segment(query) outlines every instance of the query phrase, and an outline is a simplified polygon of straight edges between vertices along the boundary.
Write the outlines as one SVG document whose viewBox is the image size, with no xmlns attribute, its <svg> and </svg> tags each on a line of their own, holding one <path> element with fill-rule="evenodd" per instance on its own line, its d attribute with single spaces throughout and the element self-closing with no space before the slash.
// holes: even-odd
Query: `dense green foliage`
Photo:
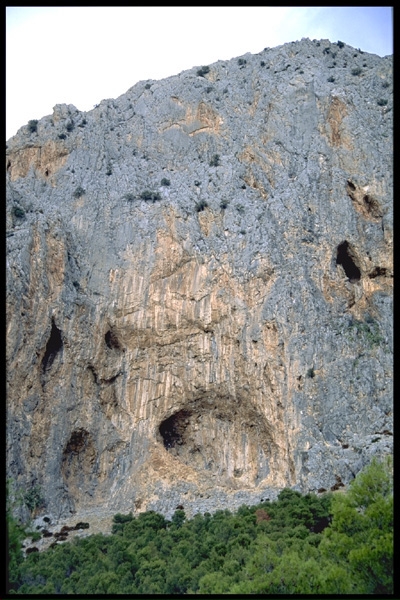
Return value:
<svg viewBox="0 0 400 600">
<path fill-rule="evenodd" d="M 151 510 L 137 516 L 117 514 L 114 518 L 112 535 L 97 534 L 55 547 L 40 553 L 32 553 L 23 561 L 18 544 L 20 539 L 16 523 L 9 522 L 10 571 L 17 593 L 42 594 L 114 594 L 191 593 L 282 594 L 286 593 L 333 594 L 351 593 L 372 594 L 393 593 L 393 488 L 390 460 L 383 463 L 374 462 L 356 477 L 346 493 L 340 492 L 318 496 L 311 494 L 304 495 L 289 489 L 282 490 L 277 501 L 264 503 L 251 507 L 243 506 L 234 514 L 227 510 L 219 510 L 214 514 L 198 514 L 188 521 L 182 509 L 177 509 L 171 521 Z"/>
</svg>

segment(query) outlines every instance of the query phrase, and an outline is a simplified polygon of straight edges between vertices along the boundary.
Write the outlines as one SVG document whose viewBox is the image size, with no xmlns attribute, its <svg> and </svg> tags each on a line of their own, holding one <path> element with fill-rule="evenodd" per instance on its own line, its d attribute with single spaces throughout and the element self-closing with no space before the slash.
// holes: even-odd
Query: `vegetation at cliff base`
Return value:
<svg viewBox="0 0 400 600">
<path fill-rule="evenodd" d="M 213 514 L 198 514 L 188 520 L 183 509 L 177 509 L 170 521 L 153 510 L 136 515 L 114 515 L 112 535 L 97 534 L 67 542 L 43 552 L 31 553 L 23 560 L 20 544 L 23 534 L 12 516 L 8 513 L 10 590 L 22 594 L 186 594 L 191 593 L 214 594 L 389 594 L 393 592 L 393 492 L 392 463 L 389 458 L 381 463 L 375 460 L 354 479 L 347 491 L 319 496 L 312 494 L 303 495 L 290 489 L 283 490 L 275 502 L 266 501 L 251 507 L 243 505 L 235 514 L 222 509 Z"/>
</svg>

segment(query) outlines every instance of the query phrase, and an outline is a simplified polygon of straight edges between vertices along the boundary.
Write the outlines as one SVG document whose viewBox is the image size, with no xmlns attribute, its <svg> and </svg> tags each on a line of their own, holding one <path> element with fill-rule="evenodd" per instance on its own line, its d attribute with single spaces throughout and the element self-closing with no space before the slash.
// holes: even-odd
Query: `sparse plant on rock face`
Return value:
<svg viewBox="0 0 400 600">
<path fill-rule="evenodd" d="M 124 199 L 125 199 L 131 202 L 135 200 L 135 195 L 133 193 L 129 192 L 124 195 Z"/>
<path fill-rule="evenodd" d="M 356 67 L 352 69 L 351 73 L 353 76 L 357 76 L 361 74 L 362 70 L 360 67 Z"/>
<path fill-rule="evenodd" d="M 85 190 L 80 186 L 78 186 L 74 192 L 74 194 L 73 194 L 75 198 L 79 198 L 85 194 Z"/>
<path fill-rule="evenodd" d="M 37 132 L 37 128 L 38 120 L 29 120 L 28 125 L 28 130 L 30 133 L 34 133 Z"/>
<path fill-rule="evenodd" d="M 41 490 L 39 485 L 35 485 L 30 489 L 26 492 L 23 498 L 24 502 L 28 509 L 32 512 L 37 508 L 43 505 L 44 500 L 42 495 Z"/>
<path fill-rule="evenodd" d="M 209 164 L 213 167 L 216 167 L 220 165 L 220 158 L 219 154 L 214 154 Z"/>
<path fill-rule="evenodd" d="M 170 186 L 170 180 L 166 178 L 162 178 L 161 183 L 162 186 Z"/>
<path fill-rule="evenodd" d="M 202 212 L 208 205 L 206 201 L 205 200 L 201 200 L 199 203 L 196 203 L 196 212 Z"/>
<path fill-rule="evenodd" d="M 197 70 L 197 75 L 203 77 L 205 74 L 209 73 L 210 69 L 209 66 L 202 66 L 201 68 Z"/>
<path fill-rule="evenodd" d="M 247 63 L 246 59 L 239 58 L 238 60 L 238 64 L 239 66 L 243 66 Z"/>
<path fill-rule="evenodd" d="M 18 218 L 22 218 L 25 216 L 25 212 L 22 208 L 18 207 L 14 207 L 13 212 L 14 216 Z"/>
<path fill-rule="evenodd" d="M 62 133 L 58 135 L 58 138 L 63 140 L 66 139 L 66 135 L 63 133 Z"/>
<path fill-rule="evenodd" d="M 377 103 L 379 106 L 383 106 L 387 105 L 388 101 L 387 99 L 382 99 L 382 98 L 378 100 Z"/>
<path fill-rule="evenodd" d="M 338 40 L 337 45 L 339 48 L 343 48 L 345 44 L 341 41 L 339 41 Z"/>
<path fill-rule="evenodd" d="M 148 190 L 146 190 L 141 193 L 140 197 L 142 200 L 155 202 L 156 201 L 161 199 L 161 197 L 159 193 L 157 192 L 152 192 Z"/>
</svg>

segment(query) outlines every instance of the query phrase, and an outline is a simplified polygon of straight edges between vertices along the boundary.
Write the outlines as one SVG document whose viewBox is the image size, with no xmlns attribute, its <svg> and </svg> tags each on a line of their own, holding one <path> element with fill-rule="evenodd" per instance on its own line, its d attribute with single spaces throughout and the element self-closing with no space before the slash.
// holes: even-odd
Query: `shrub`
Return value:
<svg viewBox="0 0 400 600">
<path fill-rule="evenodd" d="M 206 74 L 209 73 L 210 70 L 208 66 L 203 66 L 198 70 L 197 71 L 197 75 L 202 77 Z"/>
<path fill-rule="evenodd" d="M 382 87 L 384 88 L 388 88 L 390 84 L 389 83 L 388 81 L 384 81 L 383 83 L 382 81 Z"/>
<path fill-rule="evenodd" d="M 25 214 L 25 212 L 22 208 L 18 207 L 14 207 L 13 209 L 13 213 L 15 217 L 20 218 L 24 218 Z"/>
<path fill-rule="evenodd" d="M 151 84 L 149 83 L 148 82 L 145 86 L 145 89 L 150 89 L 151 88 Z"/>
<path fill-rule="evenodd" d="M 27 537 L 30 537 L 32 542 L 35 542 L 41 539 L 42 536 L 41 535 L 38 531 L 35 531 L 31 532 L 27 532 Z"/>
<path fill-rule="evenodd" d="M 361 74 L 362 70 L 360 67 L 356 67 L 352 69 L 351 73 L 353 76 L 357 76 Z"/>
<path fill-rule="evenodd" d="M 166 178 L 162 178 L 161 183 L 162 186 L 170 186 L 170 180 Z"/>
<path fill-rule="evenodd" d="M 239 58 L 238 61 L 238 65 L 241 66 L 245 65 L 247 63 L 246 59 Z"/>
<path fill-rule="evenodd" d="M 313 368 L 309 368 L 307 372 L 307 377 L 309 378 L 313 378 L 315 377 L 315 373 Z"/>
<path fill-rule="evenodd" d="M 377 103 L 379 106 L 383 106 L 387 105 L 388 101 L 387 99 L 382 99 L 382 98 L 378 100 Z"/>
<path fill-rule="evenodd" d="M 204 200 L 202 200 L 198 203 L 196 203 L 196 212 L 202 212 L 208 205 L 206 201 Z"/>
<path fill-rule="evenodd" d="M 69 133 L 70 132 L 74 129 L 74 123 L 71 121 L 69 121 L 66 125 L 66 129 Z"/>
<path fill-rule="evenodd" d="M 261 61 L 260 64 L 261 67 L 264 67 L 265 66 L 265 62 L 263 61 Z"/>
<path fill-rule="evenodd" d="M 256 517 L 256 520 L 257 524 L 261 522 L 262 521 L 267 521 L 271 520 L 271 518 L 269 514 L 263 509 L 257 509 L 255 513 Z"/>
<path fill-rule="evenodd" d="M 28 130 L 30 133 L 34 133 L 37 132 L 37 128 L 38 120 L 29 120 L 28 125 Z"/>
<path fill-rule="evenodd" d="M 156 201 L 161 199 L 161 197 L 159 193 L 157 192 L 152 192 L 148 190 L 146 190 L 141 193 L 140 197 L 142 200 L 155 202 Z"/>
<path fill-rule="evenodd" d="M 62 133 L 58 135 L 58 138 L 61 139 L 66 139 L 66 135 L 63 133 Z"/>
<path fill-rule="evenodd" d="M 24 502 L 28 509 L 32 512 L 37 508 L 43 505 L 44 501 L 41 491 L 40 486 L 36 485 L 30 489 L 26 492 L 23 498 Z"/>
<path fill-rule="evenodd" d="M 341 41 L 339 41 L 338 40 L 337 45 L 339 48 L 343 48 L 345 44 Z"/>
<path fill-rule="evenodd" d="M 84 529 L 88 529 L 90 525 L 86 522 L 78 522 L 75 526 L 74 528 L 75 530 Z"/>
<path fill-rule="evenodd" d="M 125 523 L 129 522 L 133 520 L 133 515 L 131 511 L 130 513 L 126 515 L 119 513 L 115 514 L 113 518 L 113 522 L 116 523 Z"/>
<path fill-rule="evenodd" d="M 74 192 L 73 196 L 76 198 L 79 198 L 85 194 L 85 190 L 80 186 L 78 186 Z"/>
<path fill-rule="evenodd" d="M 336 79 L 332 76 L 330 77 L 329 77 L 327 81 L 333 83 L 335 80 Z"/>
<path fill-rule="evenodd" d="M 125 199 L 131 202 L 135 200 L 135 195 L 133 193 L 129 192 L 128 193 L 124 195 L 124 199 Z"/>
<path fill-rule="evenodd" d="M 209 166 L 215 167 L 219 166 L 220 162 L 220 156 L 218 154 L 214 154 L 209 164 L 211 165 Z"/>
</svg>

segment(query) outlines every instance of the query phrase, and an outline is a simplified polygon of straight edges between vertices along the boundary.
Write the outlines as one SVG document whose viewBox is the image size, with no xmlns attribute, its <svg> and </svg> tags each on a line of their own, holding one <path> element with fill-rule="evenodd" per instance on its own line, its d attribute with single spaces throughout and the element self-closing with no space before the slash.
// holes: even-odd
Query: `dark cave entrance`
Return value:
<svg viewBox="0 0 400 600">
<path fill-rule="evenodd" d="M 338 245 L 337 252 L 336 264 L 342 266 L 344 270 L 346 275 L 351 283 L 355 283 L 359 281 L 361 277 L 361 272 L 357 264 L 357 260 L 355 252 L 351 245 L 346 241 L 345 241 Z"/>
<path fill-rule="evenodd" d="M 184 436 L 185 430 L 189 422 L 190 413 L 188 411 L 182 410 L 163 421 L 159 427 L 159 431 L 163 440 L 164 446 L 167 450 L 184 444 Z"/>
<path fill-rule="evenodd" d="M 108 348 L 111 349 L 121 349 L 121 346 L 117 337 L 117 336 L 114 331 L 110 330 L 106 332 L 105 337 L 105 342 Z"/>
<path fill-rule="evenodd" d="M 45 373 L 52 365 L 58 352 L 62 351 L 63 345 L 61 332 L 55 324 L 53 318 L 52 323 L 52 327 L 50 337 L 47 343 L 46 350 L 42 360 L 42 373 Z"/>
</svg>

